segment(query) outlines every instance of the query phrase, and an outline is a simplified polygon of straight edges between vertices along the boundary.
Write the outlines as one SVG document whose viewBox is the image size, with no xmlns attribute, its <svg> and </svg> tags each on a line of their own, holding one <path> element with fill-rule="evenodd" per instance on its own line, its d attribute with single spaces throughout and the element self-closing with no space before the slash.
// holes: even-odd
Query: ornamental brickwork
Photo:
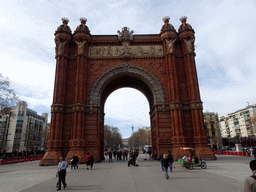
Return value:
<svg viewBox="0 0 256 192">
<path fill-rule="evenodd" d="M 175 159 L 182 157 L 188 153 L 184 148 L 193 147 L 199 157 L 214 159 L 215 157 L 207 145 L 208 139 L 205 132 L 202 109 L 202 103 L 200 97 L 195 63 L 194 40 L 194 31 L 190 25 L 186 23 L 186 16 L 181 19 L 182 24 L 177 32 L 169 22 L 169 18 L 165 16 L 161 34 L 136 35 L 125 26 L 122 31 L 118 31 L 118 35 L 91 35 L 89 29 L 86 25 L 86 19 L 81 18 L 81 23 L 73 34 L 68 25 L 68 19 L 63 18 L 63 25 L 59 26 L 55 33 L 56 51 L 56 70 L 53 101 L 51 112 L 52 114 L 50 135 L 47 151 L 39 165 L 50 165 L 57 164 L 60 156 L 70 160 L 76 153 L 81 163 L 85 163 L 85 155 L 88 151 L 97 161 L 101 161 L 104 157 L 103 151 L 104 147 L 104 105 L 107 98 L 113 91 L 123 87 L 132 87 L 142 92 L 149 101 L 150 111 L 151 132 L 153 155 L 158 155 L 171 151 Z"/>
</svg>

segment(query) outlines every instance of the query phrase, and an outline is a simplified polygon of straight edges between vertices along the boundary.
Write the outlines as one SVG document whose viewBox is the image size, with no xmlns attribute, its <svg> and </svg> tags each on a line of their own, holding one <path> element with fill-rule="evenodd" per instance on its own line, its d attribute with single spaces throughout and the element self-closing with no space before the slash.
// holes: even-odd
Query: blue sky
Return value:
<svg viewBox="0 0 256 192">
<path fill-rule="evenodd" d="M 38 1 L 22 1 L 0 0 L 0 43 L 1 72 L 5 76 L 10 77 L 12 88 L 16 91 L 20 98 L 28 103 L 29 107 L 40 114 L 44 112 L 50 113 L 50 106 L 52 102 L 55 69 L 54 32 L 61 23 L 61 18 L 66 16 L 70 20 L 69 25 L 73 33 L 80 23 L 79 18 L 87 17 L 87 24 L 92 34 L 116 34 L 122 27 L 127 26 L 137 34 L 158 34 L 163 24 L 162 17 L 170 16 L 170 21 L 177 30 L 180 25 L 179 17 L 188 16 L 187 22 L 195 29 L 196 62 L 201 96 L 204 106 L 204 111 L 217 112 L 221 116 L 244 107 L 249 103 L 255 105 L 256 95 L 255 83 L 256 65 L 256 40 L 255 35 L 256 27 L 255 23 L 256 17 L 256 1 L 251 0 L 241 1 L 237 0 L 201 1 L 192 1 L 186 0 L 182 1 L 152 0 L 145 1 L 139 0 L 133 1 L 129 0 L 115 1 L 48 1 L 44 0 Z M 149 126 L 149 107 L 146 98 L 138 91 L 131 89 L 120 89 L 110 95 L 105 106 L 105 124 L 119 127 L 123 136 L 129 136 L 131 132 L 131 125 L 134 124 L 135 130 L 144 126 Z M 121 104 L 117 105 L 117 99 Z"/>
</svg>

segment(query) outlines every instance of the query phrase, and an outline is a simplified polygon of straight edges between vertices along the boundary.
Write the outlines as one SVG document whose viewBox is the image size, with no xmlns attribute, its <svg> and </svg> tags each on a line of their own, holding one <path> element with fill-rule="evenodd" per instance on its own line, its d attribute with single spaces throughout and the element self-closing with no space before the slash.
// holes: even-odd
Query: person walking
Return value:
<svg viewBox="0 0 256 192">
<path fill-rule="evenodd" d="M 126 154 L 125 150 L 122 151 L 123 161 L 125 161 L 125 158 Z"/>
<path fill-rule="evenodd" d="M 253 151 L 254 158 L 256 161 L 256 148 L 254 148 Z"/>
<path fill-rule="evenodd" d="M 169 161 L 167 157 L 167 154 L 164 154 L 163 157 L 163 166 L 165 171 L 165 175 L 166 179 L 169 179 L 168 170 L 169 165 Z"/>
<path fill-rule="evenodd" d="M 172 154 L 171 155 L 170 151 L 168 151 L 167 157 L 169 161 L 170 172 L 171 171 L 172 173 L 172 165 L 174 161 Z"/>
<path fill-rule="evenodd" d="M 160 159 L 161 167 L 162 171 L 164 171 L 163 162 L 163 154 L 160 155 Z"/>
<path fill-rule="evenodd" d="M 244 187 L 244 192 L 255 192 L 256 190 L 256 160 L 252 160 L 249 165 L 251 170 L 252 170 L 253 175 L 249 177 L 248 176 L 245 180 Z"/>
<path fill-rule="evenodd" d="M 67 164 L 64 160 L 63 162 L 63 157 L 60 157 L 60 161 L 58 165 L 57 173 L 56 177 L 58 174 L 58 187 L 57 191 L 61 190 L 61 181 L 64 187 L 64 189 L 65 189 L 67 185 L 65 181 L 66 174 L 66 170 Z"/>
<path fill-rule="evenodd" d="M 149 160 L 152 160 L 152 156 L 151 158 L 152 152 L 150 148 L 148 151 L 149 156 Z"/>
<path fill-rule="evenodd" d="M 87 170 L 89 170 L 90 162 L 90 156 L 88 152 L 87 155 L 85 157 L 87 168 Z"/>
<path fill-rule="evenodd" d="M 108 154 L 109 156 L 109 164 L 111 160 L 111 164 L 113 162 L 112 157 L 112 152 L 110 150 Z"/>
<path fill-rule="evenodd" d="M 72 165 L 73 163 L 74 169 L 76 167 L 78 170 L 78 165 L 77 164 L 79 161 L 79 159 L 77 155 L 75 154 L 72 159 L 73 159 Z M 72 166 L 71 167 L 72 169 Z"/>
<path fill-rule="evenodd" d="M 91 171 L 94 163 L 94 158 L 92 154 L 90 157 L 90 161 Z"/>
</svg>

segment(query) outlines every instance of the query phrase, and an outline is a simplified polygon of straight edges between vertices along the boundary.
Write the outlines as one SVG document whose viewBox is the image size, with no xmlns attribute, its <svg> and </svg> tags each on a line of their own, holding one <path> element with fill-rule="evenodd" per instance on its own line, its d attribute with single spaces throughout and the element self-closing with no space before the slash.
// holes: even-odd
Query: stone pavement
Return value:
<svg viewBox="0 0 256 192">
<path fill-rule="evenodd" d="M 195 168 L 191 170 L 186 169 L 175 162 L 173 172 L 169 172 L 169 180 L 165 179 L 164 172 L 161 170 L 159 161 L 144 161 L 145 155 L 140 154 L 138 159 L 139 167 L 128 167 L 126 162 L 114 160 L 114 163 L 108 163 L 108 159 L 99 163 L 94 164 L 93 170 L 86 170 L 86 165 L 79 165 L 79 169 L 75 170 L 71 170 L 69 165 L 66 180 L 68 185 L 65 190 L 62 187 L 62 191 L 67 191 L 78 192 L 84 191 L 101 192 L 113 192 L 117 191 L 122 192 L 148 192 L 155 191 L 160 192 L 164 191 L 181 192 L 236 192 L 243 191 L 244 178 L 252 174 L 248 164 L 254 157 L 241 157 L 217 155 L 218 161 L 207 161 L 208 169 Z M 56 172 L 57 166 L 52 166 L 44 167 L 38 166 L 39 161 L 27 162 L 0 166 L 0 192 L 14 192 L 18 191 L 27 192 L 46 192 L 56 191 L 56 181 L 57 183 Z"/>
</svg>

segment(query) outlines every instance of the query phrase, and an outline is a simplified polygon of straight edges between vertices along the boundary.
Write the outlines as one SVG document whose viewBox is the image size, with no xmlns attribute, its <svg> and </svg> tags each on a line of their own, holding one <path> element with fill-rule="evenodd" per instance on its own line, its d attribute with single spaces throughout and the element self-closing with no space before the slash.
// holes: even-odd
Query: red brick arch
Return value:
<svg viewBox="0 0 256 192">
<path fill-rule="evenodd" d="M 101 161 L 104 157 L 103 153 L 104 145 L 104 105 L 108 96 L 117 89 L 124 87 L 132 87 L 142 92 L 148 100 L 150 108 L 150 117 L 153 154 L 157 156 L 168 151 L 172 152 L 176 160 L 189 152 L 181 148 L 193 147 L 199 157 L 208 158 L 216 158 L 207 145 L 208 140 L 204 126 L 202 110 L 202 103 L 200 97 L 195 63 L 194 42 L 194 30 L 182 17 L 182 24 L 177 32 L 169 22 L 169 18 L 164 18 L 165 23 L 162 28 L 160 34 L 136 35 L 126 27 L 122 28 L 122 32 L 118 31 L 118 35 L 91 35 L 89 29 L 86 25 L 86 20 L 81 19 L 81 23 L 73 34 L 67 24 L 69 20 L 64 19 L 62 24 L 55 33 L 56 51 L 56 71 L 52 109 L 51 126 L 47 152 L 39 165 L 47 165 L 56 164 L 61 156 L 69 160 L 76 153 L 80 159 L 80 163 L 85 163 L 85 153 L 93 154 L 97 161 Z"/>
</svg>

